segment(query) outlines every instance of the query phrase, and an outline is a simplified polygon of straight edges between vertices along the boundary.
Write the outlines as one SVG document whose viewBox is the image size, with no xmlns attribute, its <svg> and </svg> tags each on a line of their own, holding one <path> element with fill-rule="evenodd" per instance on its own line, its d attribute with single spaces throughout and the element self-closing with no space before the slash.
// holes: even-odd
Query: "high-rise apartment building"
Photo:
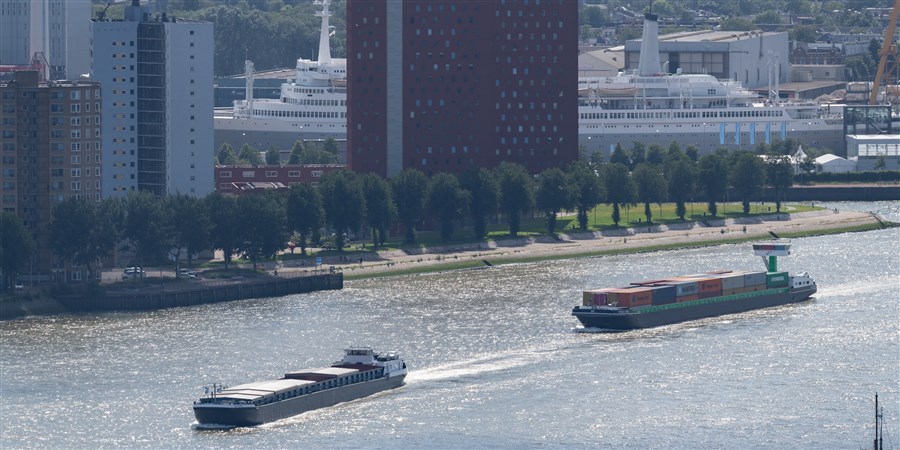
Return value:
<svg viewBox="0 0 900 450">
<path fill-rule="evenodd" d="M 42 52 L 48 63 L 46 78 L 53 80 L 77 80 L 80 75 L 89 73 L 90 28 L 91 0 L 0 0 L 0 64 L 9 65 L 25 65 L 30 64 L 35 53 Z"/>
<path fill-rule="evenodd" d="M 354 170 L 391 176 L 406 168 L 416 168 L 426 173 L 461 172 L 474 167 L 492 167 L 504 161 L 520 163 L 533 173 L 574 161 L 578 155 L 577 74 L 578 2 L 567 0 L 409 0 L 397 1 L 347 0 L 348 51 L 348 162 Z"/>
<path fill-rule="evenodd" d="M 125 8 L 123 21 L 95 20 L 92 25 L 92 77 L 104 86 L 103 159 L 103 196 L 124 196 L 128 191 L 145 190 L 158 195 L 180 193 L 201 197 L 213 191 L 213 24 L 170 18 L 164 14 L 155 14 L 135 0 Z"/>
<path fill-rule="evenodd" d="M 49 243 L 49 227 L 53 206 L 69 197 L 83 197 L 92 201 L 99 201 L 101 189 L 101 128 L 102 98 L 100 84 L 89 80 L 38 83 L 38 72 L 16 72 L 14 81 L 0 83 L 0 182 L 0 200 L 3 210 L 17 214 L 34 235 L 37 248 L 29 273 L 35 276 L 35 281 L 49 281 L 51 272 L 56 265 Z M 71 279 L 80 280 L 84 273 L 76 270 L 68 272 Z"/>
</svg>

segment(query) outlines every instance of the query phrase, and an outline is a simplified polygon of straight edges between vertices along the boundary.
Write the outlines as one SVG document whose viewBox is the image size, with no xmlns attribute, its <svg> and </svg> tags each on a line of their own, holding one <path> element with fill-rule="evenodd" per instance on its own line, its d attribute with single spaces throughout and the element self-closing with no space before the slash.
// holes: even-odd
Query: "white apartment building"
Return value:
<svg viewBox="0 0 900 450">
<path fill-rule="evenodd" d="M 202 197 L 214 190 L 213 168 L 213 27 L 211 23 L 170 19 L 164 14 L 156 14 L 134 2 L 125 8 L 124 21 L 94 21 L 92 25 L 92 46 L 91 55 L 93 79 L 103 85 L 103 196 L 125 196 L 129 191 L 144 190 L 159 195 L 180 193 Z"/>
<path fill-rule="evenodd" d="M 90 28 L 91 0 L 0 0 L 0 65 L 25 65 L 30 64 L 35 53 L 42 52 L 49 66 L 44 75 L 52 80 L 77 80 L 79 76 L 89 72 Z"/>
</svg>

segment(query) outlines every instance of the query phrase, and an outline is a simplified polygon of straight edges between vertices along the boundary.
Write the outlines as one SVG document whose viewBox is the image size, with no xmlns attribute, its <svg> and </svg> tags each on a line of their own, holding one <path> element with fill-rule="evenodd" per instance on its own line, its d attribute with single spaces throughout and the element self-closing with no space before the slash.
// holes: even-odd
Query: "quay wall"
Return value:
<svg viewBox="0 0 900 450">
<path fill-rule="evenodd" d="M 290 278 L 276 278 L 231 284 L 208 286 L 198 286 L 194 288 L 169 291 L 135 292 L 110 292 L 102 296 L 58 296 L 54 298 L 65 307 L 69 312 L 129 311 L 152 310 L 166 308 L 188 306 L 254 298 L 272 297 L 324 290 L 337 290 L 343 288 L 343 274 L 339 273 L 324 274 Z"/>
</svg>

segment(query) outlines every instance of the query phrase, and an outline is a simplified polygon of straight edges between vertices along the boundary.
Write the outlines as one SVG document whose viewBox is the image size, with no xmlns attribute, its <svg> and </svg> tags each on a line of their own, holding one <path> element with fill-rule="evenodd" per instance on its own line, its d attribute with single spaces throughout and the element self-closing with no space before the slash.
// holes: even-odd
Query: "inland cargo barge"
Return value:
<svg viewBox="0 0 900 450">
<path fill-rule="evenodd" d="M 352 347 L 346 349 L 343 359 L 326 368 L 303 370 L 288 372 L 282 378 L 239 385 L 228 388 L 216 385 L 207 389 L 206 396 L 193 404 L 194 414 L 199 424 L 205 426 L 253 426 L 286 418 L 309 411 L 356 399 L 401 386 L 407 374 L 406 363 L 395 353 L 380 354 L 367 347 Z"/>
<path fill-rule="evenodd" d="M 773 243 L 753 244 L 755 253 L 763 258 L 767 265 L 767 271 L 746 272 L 736 271 L 720 271 L 680 276 L 666 279 L 633 282 L 630 286 L 619 288 L 608 288 L 584 291 L 581 305 L 574 308 L 572 312 L 586 328 L 616 331 L 622 331 L 660 326 L 698 319 L 742 312 L 804 301 L 817 291 L 817 285 L 806 272 L 793 275 L 777 270 L 777 257 L 790 255 L 790 243 Z"/>
</svg>

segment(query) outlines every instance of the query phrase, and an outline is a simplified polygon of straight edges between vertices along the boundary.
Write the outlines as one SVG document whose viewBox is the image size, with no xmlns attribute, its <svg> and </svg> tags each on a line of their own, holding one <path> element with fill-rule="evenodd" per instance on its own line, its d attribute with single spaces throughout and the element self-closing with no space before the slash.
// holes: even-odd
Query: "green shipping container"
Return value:
<svg viewBox="0 0 900 450">
<path fill-rule="evenodd" d="M 766 272 L 766 284 L 767 288 L 771 289 L 776 288 L 783 288 L 788 286 L 789 277 L 787 272 Z"/>
</svg>

